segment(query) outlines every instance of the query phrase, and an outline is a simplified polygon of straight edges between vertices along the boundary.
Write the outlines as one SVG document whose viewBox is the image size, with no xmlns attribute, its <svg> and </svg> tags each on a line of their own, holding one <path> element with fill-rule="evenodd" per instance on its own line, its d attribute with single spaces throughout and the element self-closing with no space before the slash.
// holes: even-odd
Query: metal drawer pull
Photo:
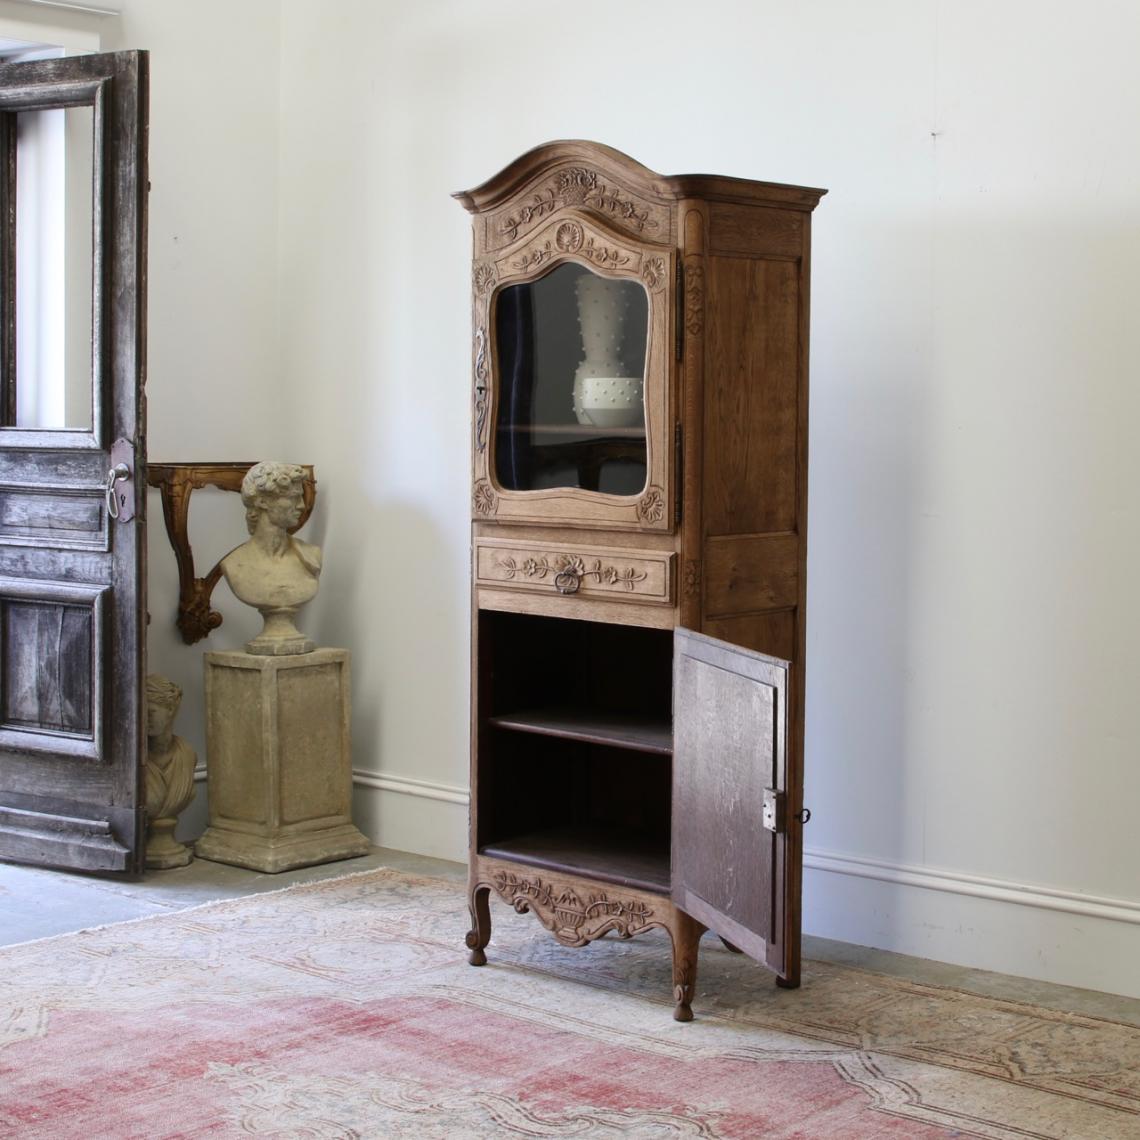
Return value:
<svg viewBox="0 0 1140 1140">
<path fill-rule="evenodd" d="M 553 583 L 555 587 L 561 594 L 568 595 L 578 592 L 581 582 L 581 572 L 573 566 L 568 566 L 557 573 L 554 578 Z"/>
</svg>

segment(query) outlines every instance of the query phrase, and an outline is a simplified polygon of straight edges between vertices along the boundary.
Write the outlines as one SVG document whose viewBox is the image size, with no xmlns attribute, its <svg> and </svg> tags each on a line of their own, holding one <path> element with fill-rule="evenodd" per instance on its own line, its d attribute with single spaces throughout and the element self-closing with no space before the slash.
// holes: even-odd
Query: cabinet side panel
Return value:
<svg viewBox="0 0 1140 1140">
<path fill-rule="evenodd" d="M 709 210 L 711 252 L 784 257 L 798 260 L 803 248 L 806 217 L 800 212 L 758 207 L 744 207 L 722 203 L 713 203 Z"/>
<path fill-rule="evenodd" d="M 797 659 L 797 632 L 796 611 L 792 608 L 738 617 L 705 619 L 702 631 L 711 636 L 750 649 L 795 663 Z"/>
<path fill-rule="evenodd" d="M 705 426 L 706 441 L 703 487 L 704 527 L 706 536 L 730 534 L 758 534 L 796 531 L 797 514 L 798 399 L 800 303 L 798 262 L 715 256 L 708 259 L 708 311 L 715 315 L 706 329 Z"/>
</svg>

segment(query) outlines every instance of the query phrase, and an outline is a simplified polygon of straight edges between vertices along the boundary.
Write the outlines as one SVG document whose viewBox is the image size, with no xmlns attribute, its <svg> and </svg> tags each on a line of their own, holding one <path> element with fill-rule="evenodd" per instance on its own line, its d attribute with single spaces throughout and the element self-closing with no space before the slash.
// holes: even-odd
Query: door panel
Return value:
<svg viewBox="0 0 1140 1140">
<path fill-rule="evenodd" d="M 683 629 L 676 629 L 674 655 L 674 739 L 672 851 L 672 899 L 680 908 L 728 941 L 783 975 L 789 962 L 784 922 L 786 887 L 784 879 L 788 834 L 783 806 L 786 787 L 788 663 Z"/>
<path fill-rule="evenodd" d="M 144 422 L 147 60 L 145 53 L 130 52 L 18 63 L 0 67 L 0 374 L 0 858 L 50 865 L 129 872 L 139 869 L 143 838 L 142 764 L 145 753 L 145 495 L 133 493 L 146 483 Z M 60 323 L 44 319 L 43 343 L 22 352 L 19 340 L 35 324 L 22 308 L 36 290 L 21 287 L 16 246 L 43 238 L 20 212 L 18 139 L 30 116 L 85 107 L 91 112 L 77 119 L 90 134 L 71 164 L 74 126 L 57 136 L 67 142 L 58 158 L 71 181 L 90 172 L 90 192 L 77 195 L 91 215 L 85 228 L 69 213 L 59 235 L 77 234 L 83 256 L 60 261 L 55 283 L 64 309 L 82 297 L 91 313 L 69 314 L 66 324 L 90 342 L 86 352 Z M 67 404 L 60 416 L 28 420 L 20 409 L 52 403 L 31 389 L 56 386 Z M 126 463 L 113 497 L 108 492 L 108 475 L 120 458 Z M 90 407 L 90 416 L 71 416 L 72 405 Z M 90 281 L 73 281 L 76 264 Z"/>
</svg>

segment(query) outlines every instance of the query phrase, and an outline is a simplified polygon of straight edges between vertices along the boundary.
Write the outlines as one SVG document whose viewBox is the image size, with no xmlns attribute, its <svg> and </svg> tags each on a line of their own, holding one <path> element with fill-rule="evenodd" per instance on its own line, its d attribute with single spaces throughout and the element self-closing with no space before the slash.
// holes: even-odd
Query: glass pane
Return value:
<svg viewBox="0 0 1140 1140">
<path fill-rule="evenodd" d="M 509 491 L 569 487 L 622 495 L 642 493 L 646 483 L 646 446 L 644 392 L 649 297 L 640 283 L 603 277 L 580 265 L 566 263 L 534 282 L 505 287 L 497 293 L 495 323 L 499 394 L 495 461 L 498 484 Z"/>
<path fill-rule="evenodd" d="M 16 198 L 16 426 L 24 428 L 90 430 L 92 426 L 93 107 L 82 107 L 21 112 L 17 117 Z"/>
</svg>

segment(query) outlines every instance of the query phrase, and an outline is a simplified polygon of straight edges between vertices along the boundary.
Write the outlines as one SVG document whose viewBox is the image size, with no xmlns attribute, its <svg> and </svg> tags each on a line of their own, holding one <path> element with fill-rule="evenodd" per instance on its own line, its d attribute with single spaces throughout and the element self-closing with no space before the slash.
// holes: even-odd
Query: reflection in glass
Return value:
<svg viewBox="0 0 1140 1140">
<path fill-rule="evenodd" d="M 580 264 L 564 263 L 536 281 L 505 287 L 495 296 L 496 373 L 499 395 L 495 448 L 495 469 L 499 484 L 510 491 L 570 486 L 619 495 L 639 494 L 646 485 L 646 445 L 644 391 L 649 297 L 638 282 L 601 277 Z"/>
<path fill-rule="evenodd" d="M 15 306 L 16 312 L 16 392 L 15 425 L 24 428 L 90 430 L 92 426 L 93 174 L 94 117 L 91 105 L 71 108 L 29 111 L 17 114 Z"/>
</svg>

